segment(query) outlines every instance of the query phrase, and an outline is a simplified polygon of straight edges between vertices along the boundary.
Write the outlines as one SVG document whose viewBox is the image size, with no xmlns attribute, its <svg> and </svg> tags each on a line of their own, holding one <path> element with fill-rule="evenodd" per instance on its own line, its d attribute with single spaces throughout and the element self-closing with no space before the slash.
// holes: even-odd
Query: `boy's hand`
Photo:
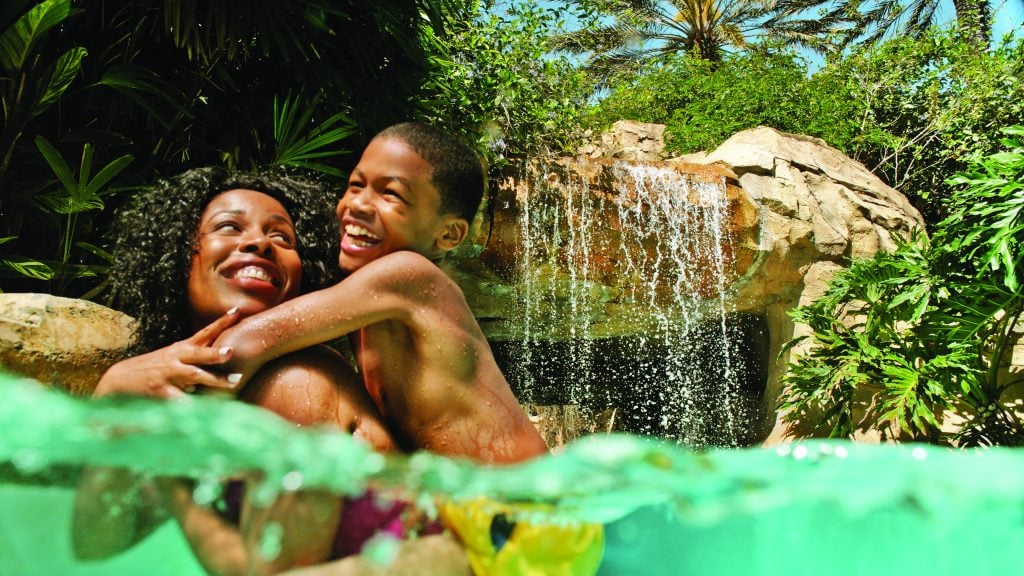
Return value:
<svg viewBox="0 0 1024 576">
<path fill-rule="evenodd" d="M 233 350 L 229 347 L 210 347 L 223 331 L 237 322 L 239 315 L 236 309 L 232 309 L 191 337 L 154 351 L 124 360 L 112 366 L 103 376 L 93 392 L 94 397 L 116 394 L 127 394 L 169 398 L 181 398 L 199 386 L 231 390 L 237 389 L 241 379 L 239 374 L 223 374 L 211 371 L 203 367 L 220 365 L 230 360 Z"/>
</svg>

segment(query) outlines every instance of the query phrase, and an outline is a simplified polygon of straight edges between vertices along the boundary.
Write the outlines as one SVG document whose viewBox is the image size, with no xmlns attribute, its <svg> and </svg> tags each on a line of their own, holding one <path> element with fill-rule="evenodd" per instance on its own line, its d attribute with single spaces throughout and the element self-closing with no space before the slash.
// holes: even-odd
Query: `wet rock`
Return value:
<svg viewBox="0 0 1024 576">
<path fill-rule="evenodd" d="M 101 376 L 110 365 L 124 358 L 133 333 L 129 316 L 90 301 L 33 293 L 0 293 L 0 366 L 5 370 L 25 375 L 78 395 L 89 395 Z"/>
</svg>

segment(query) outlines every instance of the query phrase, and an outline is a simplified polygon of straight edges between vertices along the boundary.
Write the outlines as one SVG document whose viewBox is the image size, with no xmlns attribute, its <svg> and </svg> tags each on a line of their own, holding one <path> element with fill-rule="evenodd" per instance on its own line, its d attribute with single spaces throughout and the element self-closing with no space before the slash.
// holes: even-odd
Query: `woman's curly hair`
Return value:
<svg viewBox="0 0 1024 576">
<path fill-rule="evenodd" d="M 159 182 L 134 197 L 118 214 L 112 230 L 114 259 L 111 267 L 112 305 L 136 320 L 136 340 L 132 348 L 132 354 L 144 353 L 183 339 L 195 332 L 189 321 L 187 283 L 191 262 L 195 249 L 200 218 L 208 203 L 220 193 L 234 189 L 246 189 L 262 192 L 278 200 L 293 219 L 298 239 L 298 250 L 302 263 L 302 291 L 306 292 L 326 287 L 337 279 L 338 224 L 334 209 L 334 196 L 321 181 L 278 171 L 231 172 L 217 167 L 191 169 L 177 176 Z"/>
</svg>

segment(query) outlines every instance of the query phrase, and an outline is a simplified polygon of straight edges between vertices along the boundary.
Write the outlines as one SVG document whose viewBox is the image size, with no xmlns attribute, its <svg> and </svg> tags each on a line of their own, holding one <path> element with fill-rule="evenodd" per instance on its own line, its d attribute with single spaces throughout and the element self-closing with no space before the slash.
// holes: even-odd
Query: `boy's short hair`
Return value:
<svg viewBox="0 0 1024 576">
<path fill-rule="evenodd" d="M 472 222 L 479 208 L 485 190 L 486 182 L 480 157 L 469 145 L 451 134 L 426 124 L 415 122 L 405 122 L 388 127 L 377 134 L 374 138 L 393 138 L 406 144 L 411 148 L 433 168 L 432 182 L 439 192 L 441 199 L 440 214 L 453 214 Z"/>
</svg>

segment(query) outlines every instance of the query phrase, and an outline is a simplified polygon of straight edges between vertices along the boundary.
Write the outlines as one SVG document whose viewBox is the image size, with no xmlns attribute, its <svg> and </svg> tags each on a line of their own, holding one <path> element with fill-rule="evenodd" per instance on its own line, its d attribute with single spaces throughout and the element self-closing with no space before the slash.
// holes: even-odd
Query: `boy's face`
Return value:
<svg viewBox="0 0 1024 576">
<path fill-rule="evenodd" d="M 368 145 L 350 176 L 347 188 L 337 205 L 337 213 L 341 227 L 339 266 L 347 274 L 380 257 L 399 250 L 413 250 L 429 258 L 439 257 L 445 252 L 440 245 L 447 225 L 455 217 L 439 215 L 440 193 L 432 182 L 433 167 L 402 141 L 394 138 L 376 138 Z"/>
</svg>

